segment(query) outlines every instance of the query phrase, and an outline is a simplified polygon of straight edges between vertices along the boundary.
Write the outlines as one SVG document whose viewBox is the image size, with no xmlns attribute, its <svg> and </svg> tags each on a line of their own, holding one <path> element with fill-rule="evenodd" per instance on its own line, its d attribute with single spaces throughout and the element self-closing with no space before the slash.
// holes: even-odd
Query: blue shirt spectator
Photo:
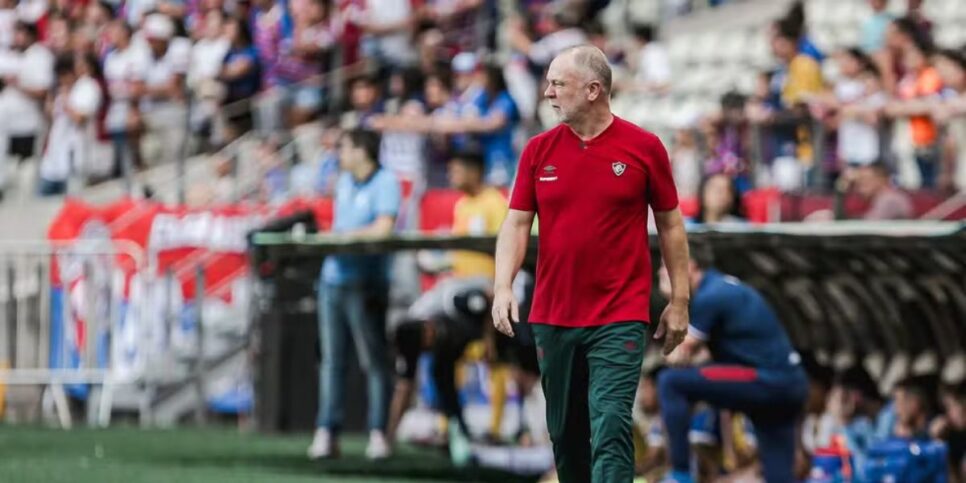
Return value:
<svg viewBox="0 0 966 483">
<path fill-rule="evenodd" d="M 485 176 L 488 184 L 499 186 L 508 186 L 514 178 L 517 158 L 513 145 L 513 134 L 520 120 L 520 116 L 515 103 L 507 90 L 499 91 L 494 97 L 487 95 L 480 99 L 479 108 L 482 117 L 489 117 L 495 114 L 501 114 L 506 121 L 502 126 L 493 131 L 482 133 L 480 139 L 486 170 Z"/>
<path fill-rule="evenodd" d="M 886 31 L 894 16 L 886 10 L 887 2 L 884 0 L 872 0 L 870 3 L 873 9 L 873 15 L 862 24 L 860 38 L 860 47 L 865 53 L 870 54 L 881 50 L 884 46 Z"/>
</svg>

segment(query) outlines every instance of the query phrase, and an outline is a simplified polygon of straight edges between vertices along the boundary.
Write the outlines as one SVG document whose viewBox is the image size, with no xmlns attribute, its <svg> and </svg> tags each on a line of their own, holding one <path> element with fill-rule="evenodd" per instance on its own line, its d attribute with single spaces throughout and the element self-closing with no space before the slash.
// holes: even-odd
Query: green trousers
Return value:
<svg viewBox="0 0 966 483">
<path fill-rule="evenodd" d="M 632 483 L 634 470 L 634 451 L 632 433 L 632 409 L 638 385 L 646 340 L 646 325 L 640 322 L 625 322 L 585 328 L 568 328 L 532 323 L 536 343 L 542 384 L 547 403 L 547 421 L 560 483 Z"/>
</svg>

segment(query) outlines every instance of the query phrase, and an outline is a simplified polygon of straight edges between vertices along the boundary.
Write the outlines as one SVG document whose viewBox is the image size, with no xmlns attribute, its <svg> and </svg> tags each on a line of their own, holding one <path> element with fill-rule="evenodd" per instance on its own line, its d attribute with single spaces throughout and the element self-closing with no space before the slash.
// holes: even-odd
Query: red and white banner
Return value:
<svg viewBox="0 0 966 483">
<path fill-rule="evenodd" d="M 129 242 L 138 246 L 146 257 L 145 264 L 154 273 L 142 274 L 163 277 L 169 270 L 181 282 L 183 295 L 186 300 L 195 296 L 195 275 L 199 265 L 205 272 L 205 295 L 218 297 L 227 301 L 231 299 L 230 283 L 246 272 L 246 234 L 272 219 L 305 210 L 314 211 L 319 229 L 324 230 L 330 228 L 332 217 L 332 205 L 329 199 L 297 199 L 280 206 L 240 204 L 208 209 L 190 209 L 183 207 L 171 207 L 150 201 L 123 199 L 105 206 L 96 207 L 76 199 L 67 199 L 62 209 L 49 228 L 48 236 L 51 241 L 61 242 L 106 237 L 116 242 Z M 117 265 L 129 276 L 136 270 L 134 260 L 128 256 L 118 255 Z M 59 270 L 54 270 L 54 285 L 61 283 Z"/>
</svg>

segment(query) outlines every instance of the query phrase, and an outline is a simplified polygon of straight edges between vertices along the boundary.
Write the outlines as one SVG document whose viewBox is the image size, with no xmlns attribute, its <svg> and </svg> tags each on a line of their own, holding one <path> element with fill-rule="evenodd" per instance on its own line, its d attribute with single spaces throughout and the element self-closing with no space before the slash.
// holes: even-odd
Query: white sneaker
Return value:
<svg viewBox="0 0 966 483">
<path fill-rule="evenodd" d="M 388 458 L 391 454 L 391 448 L 385 435 L 382 431 L 372 430 L 369 435 L 369 439 L 365 454 L 368 459 L 375 460 Z"/>
<path fill-rule="evenodd" d="M 337 457 L 339 452 L 337 444 L 329 431 L 325 428 L 319 428 L 315 431 L 313 440 L 306 453 L 310 459 L 317 459 Z"/>
</svg>

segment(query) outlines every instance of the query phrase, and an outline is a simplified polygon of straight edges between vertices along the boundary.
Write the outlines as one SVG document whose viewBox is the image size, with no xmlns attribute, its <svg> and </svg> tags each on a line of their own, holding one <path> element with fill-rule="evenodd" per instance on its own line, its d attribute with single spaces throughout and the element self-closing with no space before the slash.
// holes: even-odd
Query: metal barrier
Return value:
<svg viewBox="0 0 966 483">
<path fill-rule="evenodd" d="M 125 311 L 124 297 L 132 282 L 130 275 L 144 267 L 144 257 L 139 247 L 131 243 L 102 240 L 85 240 L 68 244 L 52 244 L 48 242 L 0 242 L 0 341 L 0 385 L 40 386 L 52 396 L 57 417 L 63 427 L 70 427 L 72 422 L 67 397 L 69 387 L 84 393 L 93 404 L 88 404 L 88 422 L 106 425 L 110 417 L 113 390 L 117 385 L 132 383 L 140 377 L 139 371 L 122 368 L 119 363 L 123 358 L 122 350 L 138 350 L 139 340 L 125 340 L 122 332 L 125 326 L 140 325 L 139 311 Z"/>
</svg>

